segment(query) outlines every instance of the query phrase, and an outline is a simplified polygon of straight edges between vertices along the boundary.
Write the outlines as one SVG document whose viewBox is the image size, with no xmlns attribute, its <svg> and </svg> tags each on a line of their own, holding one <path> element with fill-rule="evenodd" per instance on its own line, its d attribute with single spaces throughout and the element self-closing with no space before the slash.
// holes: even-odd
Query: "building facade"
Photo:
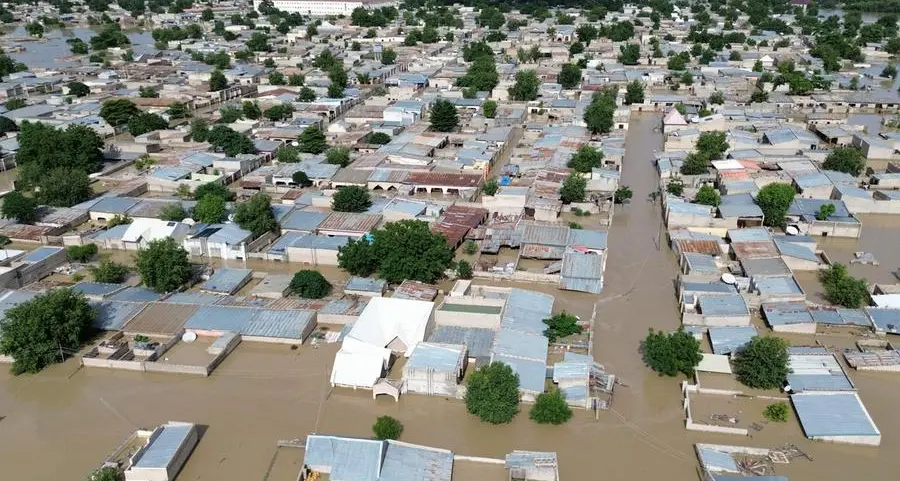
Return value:
<svg viewBox="0 0 900 481">
<path fill-rule="evenodd" d="M 273 0 L 273 6 L 279 10 L 288 13 L 298 13 L 303 15 L 316 16 L 343 15 L 349 16 L 353 10 L 359 7 L 370 9 L 392 6 L 397 7 L 400 2 L 393 0 Z M 254 9 L 259 11 L 260 0 L 254 0 Z"/>
</svg>

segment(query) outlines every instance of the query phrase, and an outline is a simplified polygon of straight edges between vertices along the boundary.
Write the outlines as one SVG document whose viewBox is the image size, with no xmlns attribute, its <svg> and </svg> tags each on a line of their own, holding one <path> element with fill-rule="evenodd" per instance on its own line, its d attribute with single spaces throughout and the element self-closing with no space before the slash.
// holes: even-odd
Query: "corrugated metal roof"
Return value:
<svg viewBox="0 0 900 481">
<path fill-rule="evenodd" d="M 740 470 L 731 454 L 709 448 L 698 448 L 698 457 L 701 465 L 706 469 L 713 472 L 731 472 L 738 473 Z"/>
<path fill-rule="evenodd" d="M 229 268 L 218 268 L 210 278 L 201 285 L 201 289 L 208 291 L 227 294 L 232 294 L 238 290 L 249 281 L 253 271 L 249 269 Z"/>
<path fill-rule="evenodd" d="M 569 232 L 568 245 L 572 246 L 583 247 L 590 249 L 606 249 L 608 241 L 608 233 L 604 231 L 600 231 L 581 229 L 571 229 Z"/>
<path fill-rule="evenodd" d="M 316 230 L 329 215 L 329 213 L 308 211 L 296 210 L 285 217 L 280 223 L 283 230 L 292 230 L 306 232 L 312 232 Z"/>
<path fill-rule="evenodd" d="M 763 217 L 763 213 L 761 209 L 758 205 L 751 203 L 733 203 L 731 204 L 721 204 L 718 208 L 720 214 L 723 218 L 742 217 Z"/>
<path fill-rule="evenodd" d="M 336 299 L 329 302 L 318 311 L 323 314 L 359 316 L 365 308 L 369 300 L 368 298 L 352 299 L 347 298 L 343 299 Z"/>
<path fill-rule="evenodd" d="M 151 302 L 138 314 L 122 327 L 125 332 L 145 334 L 173 335 L 181 330 L 185 322 L 197 308 L 193 305 L 183 305 L 160 302 Z"/>
<path fill-rule="evenodd" d="M 732 241 L 731 247 L 735 255 L 738 259 L 753 258 L 772 258 L 780 256 L 773 240 L 766 240 L 764 241 Z"/>
<path fill-rule="evenodd" d="M 871 327 L 871 322 L 865 311 L 860 309 L 850 309 L 819 306 L 821 307 L 813 307 L 809 309 L 810 314 L 815 322 L 819 324 L 836 325 L 851 325 Z"/>
<path fill-rule="evenodd" d="M 714 354 L 726 355 L 736 351 L 748 343 L 753 337 L 758 335 L 757 330 L 751 326 L 739 326 L 735 327 L 709 327 L 708 332 L 712 348 Z"/>
<path fill-rule="evenodd" d="M 507 302 L 501 323 L 501 329 L 517 330 L 542 336 L 546 326 L 542 320 L 550 317 L 554 301 L 553 296 L 537 292 L 513 288 L 507 298 Z"/>
<path fill-rule="evenodd" d="M 770 326 L 778 326 L 796 324 L 806 324 L 814 322 L 805 303 L 793 302 L 784 302 L 782 303 L 766 303 L 761 305 L 761 310 L 767 322 Z"/>
<path fill-rule="evenodd" d="M 759 291 L 761 295 L 772 294 L 780 294 L 801 295 L 804 293 L 792 275 L 781 277 L 768 277 L 760 279 L 754 279 L 754 283 Z"/>
<path fill-rule="evenodd" d="M 344 236 L 337 236 L 315 235 L 311 234 L 299 237 L 292 240 L 288 247 L 296 248 L 309 249 L 331 250 L 335 251 L 344 246 L 350 241 L 350 237 Z"/>
<path fill-rule="evenodd" d="M 453 462 L 453 453 L 447 450 L 423 447 L 401 442 L 387 441 L 387 445 L 381 471 L 380 481 L 451 481 Z M 335 480 L 339 479 L 332 474 L 331 479 Z"/>
<path fill-rule="evenodd" d="M 554 468 L 558 464 L 556 452 L 548 452 L 526 451 L 517 450 L 510 453 L 505 456 L 505 467 L 508 469 L 528 469 L 538 467 L 545 467 L 549 464 Z"/>
<path fill-rule="evenodd" d="M 871 319 L 873 324 L 876 328 L 876 330 L 894 334 L 900 334 L 900 309 L 868 307 L 865 310 Z"/>
<path fill-rule="evenodd" d="M 94 204 L 90 209 L 91 212 L 107 213 L 112 214 L 124 214 L 139 202 L 137 199 L 112 197 L 103 197 L 101 200 Z"/>
<path fill-rule="evenodd" d="M 502 362 L 509 365 L 519 376 L 519 389 L 522 390 L 536 393 L 540 393 L 544 391 L 547 373 L 547 369 L 545 361 L 541 361 L 526 359 L 503 355 L 494 355 L 491 362 Z"/>
<path fill-rule="evenodd" d="M 712 214 L 712 207 L 704 205 L 684 202 L 671 202 L 667 204 L 668 215 L 669 214 L 691 215 L 703 217 L 709 216 L 710 218 Z"/>
<path fill-rule="evenodd" d="M 176 304 L 212 305 L 222 301 L 223 296 L 215 294 L 196 292 L 177 292 L 161 302 Z"/>
<path fill-rule="evenodd" d="M 603 277 L 604 255 L 596 253 L 585 253 L 574 251 L 568 251 L 563 255 L 562 266 L 560 273 L 560 287 L 563 289 L 598 294 L 602 291 L 603 285 Z"/>
<path fill-rule="evenodd" d="M 307 436 L 304 454 L 304 464 L 312 468 L 325 467 L 330 468 L 330 478 L 336 480 L 359 481 L 378 481 L 381 468 L 381 462 L 385 446 L 384 441 L 326 436 L 312 434 Z"/>
<path fill-rule="evenodd" d="M 483 328 L 469 328 L 457 326 L 437 326 L 429 337 L 427 342 L 449 344 L 463 344 L 467 347 L 469 357 L 478 358 L 488 358 L 494 341 L 495 331 L 491 329 Z"/>
<path fill-rule="evenodd" d="M 92 324 L 96 329 L 110 331 L 119 330 L 145 307 L 146 303 L 124 302 L 102 301 L 93 305 L 97 308 L 97 315 Z"/>
<path fill-rule="evenodd" d="M 673 238 L 672 241 L 674 250 L 684 253 L 693 253 L 715 255 L 721 255 L 721 250 L 717 241 L 713 240 L 696 239 L 688 238 Z"/>
<path fill-rule="evenodd" d="M 219 306 L 202 306 L 185 322 L 184 327 L 188 329 L 241 332 L 254 315 L 254 310 L 242 308 L 234 308 Z"/>
<path fill-rule="evenodd" d="M 542 225 L 528 222 L 525 227 L 522 240 L 522 244 L 533 244 L 555 246 L 566 246 L 568 243 L 570 227 L 566 226 Z"/>
<path fill-rule="evenodd" d="M 383 216 L 376 214 L 376 215 L 341 212 L 333 212 L 318 226 L 319 231 L 325 231 L 346 232 L 362 234 L 370 231 L 375 228 Z"/>
<path fill-rule="evenodd" d="M 492 350 L 492 354 L 496 356 L 500 355 L 515 358 L 537 360 L 545 364 L 548 350 L 548 341 L 546 337 L 542 335 L 535 335 L 509 330 L 501 330 L 497 332 Z"/>
<path fill-rule="evenodd" d="M 39 263 L 56 254 L 63 250 L 63 248 L 59 247 L 42 246 L 26 254 L 22 259 L 23 262 L 32 263 Z"/>
<path fill-rule="evenodd" d="M 129 287 L 109 297 L 110 300 L 127 302 L 149 302 L 156 301 L 162 298 L 162 295 L 150 289 L 143 287 Z"/>
<path fill-rule="evenodd" d="M 301 341 L 304 332 L 309 324 L 314 322 L 316 311 L 304 310 L 276 310 L 263 309 L 255 310 L 255 314 L 241 330 L 240 334 L 247 336 L 281 339 L 294 339 Z"/>
<path fill-rule="evenodd" d="M 880 432 L 869 417 L 857 393 L 803 393 L 790 396 L 806 436 L 811 438 L 825 436 L 879 436 Z"/>
<path fill-rule="evenodd" d="M 157 436 L 149 445 L 140 457 L 133 465 L 137 468 L 148 468 L 167 469 L 174 458 L 188 438 L 194 428 L 193 424 L 168 424 L 163 426 L 161 431 Z"/>
<path fill-rule="evenodd" d="M 128 286 L 124 284 L 96 283 L 98 282 L 81 282 L 71 287 L 72 291 L 81 293 L 89 297 L 95 297 L 104 298 L 124 289 Z"/>
<path fill-rule="evenodd" d="M 787 376 L 787 381 L 794 392 L 815 391 L 850 391 L 855 389 L 838 362 L 832 354 L 826 351 L 822 353 L 799 354 L 792 352 L 789 356 L 788 366 L 792 371 Z"/>
<path fill-rule="evenodd" d="M 553 379 L 554 383 L 567 382 L 583 381 L 587 382 L 590 374 L 590 364 L 586 362 L 572 361 L 565 361 L 561 362 L 558 362 L 553 365 Z"/>
<path fill-rule="evenodd" d="M 764 241 L 771 239 L 771 235 L 768 230 L 762 227 L 755 227 L 751 228 L 731 229 L 728 232 L 728 237 L 733 242 Z"/>
<path fill-rule="evenodd" d="M 791 274 L 791 270 L 780 257 L 769 257 L 765 258 L 744 258 L 739 261 L 747 277 L 754 277 L 783 276 Z"/>
<path fill-rule="evenodd" d="M 738 294 L 716 294 L 714 295 L 699 295 L 698 300 L 700 312 L 704 315 L 713 316 L 744 316 L 749 314 L 747 306 L 742 296 Z"/>
<path fill-rule="evenodd" d="M 718 273 L 720 270 L 713 255 L 690 252 L 686 252 L 684 255 L 684 261 L 689 267 L 691 273 Z"/>
<path fill-rule="evenodd" d="M 775 244 L 782 256 L 795 258 L 815 262 L 820 262 L 820 260 L 812 249 L 802 244 L 788 241 L 780 237 L 775 237 Z"/>
<path fill-rule="evenodd" d="M 383 292 L 386 286 L 386 281 L 382 279 L 376 279 L 359 277 L 353 276 L 344 285 L 344 291 L 356 291 L 378 293 Z"/>
<path fill-rule="evenodd" d="M 456 373 L 461 366 L 461 359 L 465 354 L 466 346 L 457 344 L 443 344 L 428 342 L 423 342 L 418 344 L 407 361 L 405 368 L 414 369 L 426 369 L 441 372 L 445 372 Z"/>
</svg>

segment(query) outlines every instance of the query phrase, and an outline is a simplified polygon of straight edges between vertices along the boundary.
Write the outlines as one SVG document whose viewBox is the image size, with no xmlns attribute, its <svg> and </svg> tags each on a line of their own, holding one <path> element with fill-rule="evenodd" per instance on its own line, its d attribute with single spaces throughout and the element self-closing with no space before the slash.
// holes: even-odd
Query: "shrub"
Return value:
<svg viewBox="0 0 900 481">
<path fill-rule="evenodd" d="M 566 403 L 564 394 L 557 388 L 553 388 L 549 391 L 538 395 L 535 403 L 531 409 L 529 415 L 530 419 L 540 424 L 551 424 L 558 425 L 563 424 L 572 418 L 572 410 Z"/>
<path fill-rule="evenodd" d="M 457 277 L 461 279 L 470 279 L 473 277 L 473 273 L 471 265 L 465 260 L 460 260 L 457 264 L 456 273 L 457 271 Z"/>
<path fill-rule="evenodd" d="M 498 192 L 499 188 L 499 184 L 496 178 L 490 178 L 483 184 L 482 189 L 482 193 L 487 196 L 494 196 Z"/>
<path fill-rule="evenodd" d="M 614 195 L 614 203 L 618 204 L 622 204 L 631 199 L 633 195 L 631 188 L 626 185 L 617 188 Z"/>
<path fill-rule="evenodd" d="M 84 263 L 89 261 L 98 253 L 98 247 L 94 244 L 87 244 L 80 246 L 71 246 L 66 249 L 67 256 L 70 261 Z"/>
<path fill-rule="evenodd" d="M 399 438 L 403 430 L 403 425 L 396 419 L 390 416 L 379 416 L 372 428 L 377 440 L 395 440 Z"/>
<path fill-rule="evenodd" d="M 855 278 L 848 273 L 846 267 L 841 264 L 834 264 L 827 269 L 819 272 L 819 277 L 823 285 L 825 293 L 824 296 L 828 302 L 848 308 L 858 308 L 865 304 L 869 296 L 869 291 L 868 286 L 865 280 Z"/>
<path fill-rule="evenodd" d="M 668 182 L 666 189 L 668 193 L 679 197 L 683 194 L 684 186 L 683 182 L 679 179 L 673 179 Z"/>
<path fill-rule="evenodd" d="M 464 252 L 468 255 L 473 255 L 477 253 L 478 249 L 478 247 L 474 240 L 470 240 L 465 243 L 464 248 Z"/>
<path fill-rule="evenodd" d="M 787 421 L 790 411 L 789 406 L 784 402 L 778 402 L 767 406 L 763 412 L 763 416 L 770 421 L 782 423 Z"/>
<path fill-rule="evenodd" d="M 293 277 L 289 285 L 290 292 L 298 295 L 303 298 L 318 299 L 325 297 L 331 292 L 332 286 L 324 277 L 320 272 L 312 270 L 299 270 Z"/>
<path fill-rule="evenodd" d="M 577 317 L 564 311 L 542 321 L 548 326 L 543 333 L 550 342 L 554 342 L 559 338 L 582 332 L 582 328 L 578 323 Z"/>
<path fill-rule="evenodd" d="M 90 270 L 96 282 L 107 283 L 120 283 L 124 281 L 130 269 L 125 265 L 111 261 L 104 260 L 96 267 L 91 267 Z"/>
<path fill-rule="evenodd" d="M 699 190 L 695 198 L 695 203 L 705 205 L 716 207 L 721 203 L 721 197 L 719 191 L 709 184 L 704 184 Z"/>
</svg>

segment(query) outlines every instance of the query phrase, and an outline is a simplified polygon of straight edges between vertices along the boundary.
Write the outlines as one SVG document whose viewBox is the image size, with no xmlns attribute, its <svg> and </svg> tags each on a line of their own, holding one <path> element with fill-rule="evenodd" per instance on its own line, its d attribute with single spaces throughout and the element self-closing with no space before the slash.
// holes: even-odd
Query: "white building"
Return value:
<svg viewBox="0 0 900 481">
<path fill-rule="evenodd" d="M 275 0 L 272 5 L 282 12 L 291 13 L 297 13 L 311 16 L 350 15 L 354 9 L 360 7 L 368 9 L 372 9 L 390 6 L 399 7 L 399 2 L 395 0 Z M 254 0 L 254 9 L 258 11 L 259 9 L 260 0 Z"/>
<path fill-rule="evenodd" d="M 157 428 L 149 434 L 147 443 L 138 450 L 130 459 L 130 466 L 124 471 L 125 481 L 170 481 L 175 478 L 199 440 L 199 436 L 195 425 L 190 423 L 174 422 L 169 422 Z M 139 436 L 144 433 L 139 431 Z"/>
</svg>

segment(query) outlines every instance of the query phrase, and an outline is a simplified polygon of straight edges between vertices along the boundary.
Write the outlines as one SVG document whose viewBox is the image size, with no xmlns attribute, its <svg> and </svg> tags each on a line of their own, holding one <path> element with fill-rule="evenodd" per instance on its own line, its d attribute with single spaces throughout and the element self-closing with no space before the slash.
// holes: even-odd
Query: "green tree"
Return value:
<svg viewBox="0 0 900 481">
<path fill-rule="evenodd" d="M 301 74 L 295 74 L 297 73 L 289 75 L 288 80 L 288 84 L 291 86 L 302 86 L 305 82 L 305 77 Z"/>
<path fill-rule="evenodd" d="M 732 362 L 734 372 L 739 382 L 752 388 L 759 389 L 776 389 L 782 387 L 789 372 L 788 363 L 788 343 L 783 339 L 772 336 L 761 337 L 757 336 L 737 351 Z"/>
<path fill-rule="evenodd" d="M 20 224 L 33 224 L 38 218 L 37 203 L 33 198 L 27 197 L 18 191 L 12 191 L 2 198 L 2 208 L 0 208 L 3 218 L 11 219 Z"/>
<path fill-rule="evenodd" d="M 703 184 L 699 190 L 695 198 L 695 203 L 705 205 L 716 207 L 721 203 L 721 197 L 719 191 L 710 184 Z"/>
<path fill-rule="evenodd" d="M 672 333 L 668 333 L 651 329 L 641 345 L 641 350 L 644 361 L 648 366 L 660 375 L 676 376 L 679 372 L 689 376 L 693 374 L 695 368 L 702 359 L 702 354 L 699 341 L 691 334 L 680 328 Z"/>
<path fill-rule="evenodd" d="M 276 71 L 269 73 L 268 78 L 269 84 L 279 86 L 286 85 L 287 81 L 283 73 Z"/>
<path fill-rule="evenodd" d="M 821 205 L 815 216 L 817 220 L 822 221 L 827 220 L 830 216 L 834 214 L 837 208 L 831 203 L 827 203 Z"/>
<path fill-rule="evenodd" d="M 819 278 L 824 288 L 825 294 L 824 298 L 833 304 L 849 308 L 855 309 L 865 305 L 869 299 L 869 289 L 865 280 L 855 278 L 848 273 L 846 267 L 841 264 L 837 263 L 824 270 L 819 272 Z"/>
<path fill-rule="evenodd" d="M 209 85 L 209 91 L 220 91 L 225 89 L 228 85 L 228 81 L 224 74 L 219 70 L 215 70 L 210 74 Z"/>
<path fill-rule="evenodd" d="M 489 178 L 482 186 L 482 194 L 489 196 L 494 196 L 499 190 L 499 184 L 496 178 Z"/>
<path fill-rule="evenodd" d="M 684 184 L 682 180 L 678 179 L 673 179 L 668 182 L 666 187 L 667 193 L 680 197 L 684 191 Z"/>
<path fill-rule="evenodd" d="M 674 55 L 668 58 L 667 65 L 667 69 L 675 71 L 680 71 L 685 70 L 687 65 L 687 61 L 683 55 Z"/>
<path fill-rule="evenodd" d="M 70 50 L 73 55 L 84 55 L 88 54 L 89 50 L 87 43 L 80 39 L 76 37 L 77 38 L 70 39 L 65 42 L 69 45 Z"/>
<path fill-rule="evenodd" d="M 631 199 L 633 195 L 632 189 L 628 185 L 624 185 L 617 188 L 614 194 L 614 204 L 622 204 Z"/>
<path fill-rule="evenodd" d="M 582 332 L 582 328 L 578 323 L 578 318 L 575 316 L 564 311 L 542 321 L 548 326 L 543 332 L 544 336 L 548 338 L 549 342 L 553 343 L 558 339 Z"/>
<path fill-rule="evenodd" d="M 90 88 L 82 82 L 73 81 L 67 84 L 68 95 L 74 95 L 77 97 L 84 97 L 90 94 Z"/>
<path fill-rule="evenodd" d="M 724 95 L 721 91 L 716 91 L 712 93 L 708 99 L 709 103 L 713 105 L 719 105 L 724 104 Z"/>
<path fill-rule="evenodd" d="M 567 164 L 568 167 L 571 168 L 577 172 L 586 173 L 590 173 L 595 168 L 602 167 L 603 153 L 596 148 L 589 146 L 583 146 L 571 157 Z"/>
<path fill-rule="evenodd" d="M 729 60 L 732 61 L 741 61 L 742 58 L 740 52 L 736 50 L 732 50 L 730 53 Z"/>
<path fill-rule="evenodd" d="M 496 114 L 497 108 L 497 103 L 492 100 L 486 100 L 482 105 L 483 113 L 486 118 L 494 118 Z"/>
<path fill-rule="evenodd" d="M 379 416 L 372 428 L 376 439 L 381 440 L 396 440 L 401 436 L 403 429 L 403 425 L 396 419 L 390 416 Z"/>
<path fill-rule="evenodd" d="M 773 183 L 762 188 L 757 195 L 756 202 L 764 213 L 764 225 L 772 227 L 783 227 L 786 221 L 785 217 L 790 206 L 796 194 L 796 192 L 790 184 L 782 183 Z"/>
<path fill-rule="evenodd" d="M 27 101 L 23 98 L 12 98 L 7 101 L 4 105 L 5 108 L 10 111 L 20 109 L 27 106 Z"/>
<path fill-rule="evenodd" d="M 338 189 L 333 198 L 333 210 L 337 212 L 364 212 L 372 205 L 369 192 L 366 188 L 358 186 L 347 186 Z"/>
<path fill-rule="evenodd" d="M 192 276 L 192 269 L 188 259 L 188 254 L 172 237 L 150 241 L 147 247 L 138 251 L 137 260 L 137 269 L 142 279 L 143 284 L 157 292 L 161 293 L 174 291 L 186 283 Z"/>
<path fill-rule="evenodd" d="M 313 185 L 313 183 L 305 172 L 301 171 L 297 171 L 292 174 L 292 182 L 297 185 L 301 187 L 308 187 Z"/>
<path fill-rule="evenodd" d="M 343 98 L 343 93 L 348 83 L 348 76 L 342 65 L 336 64 L 329 71 L 328 75 L 330 82 L 328 89 L 328 96 L 331 98 Z"/>
<path fill-rule="evenodd" d="M 0 324 L 0 353 L 11 356 L 14 361 L 11 370 L 12 374 L 36 373 L 47 366 L 64 360 L 65 353 L 77 351 L 93 334 L 92 324 L 97 316 L 97 310 L 89 305 L 83 294 L 74 292 L 68 289 L 53 289 L 6 311 L 5 317 Z"/>
<path fill-rule="evenodd" d="M 3 116 L 0 116 L 0 135 L 5 134 L 9 132 L 14 132 L 18 131 L 18 126 L 11 120 L 7 117 Z"/>
<path fill-rule="evenodd" d="M 318 126 L 312 125 L 304 130 L 298 138 L 298 150 L 303 153 L 320 154 L 326 151 L 328 147 L 324 133 Z"/>
<path fill-rule="evenodd" d="M 750 103 L 764 103 L 768 101 L 768 93 L 761 91 L 755 91 L 751 94 Z"/>
<path fill-rule="evenodd" d="M 686 175 L 698 175 L 706 173 L 708 171 L 709 159 L 705 154 L 697 152 L 691 152 L 685 159 L 680 170 L 681 174 Z"/>
<path fill-rule="evenodd" d="M 703 154 L 708 158 L 712 160 L 719 160 L 729 147 L 726 138 L 725 132 L 719 131 L 708 131 L 701 133 L 697 141 L 696 146 L 697 150 Z"/>
<path fill-rule="evenodd" d="M 433 105 L 430 112 L 430 120 L 432 129 L 439 132 L 451 132 L 456 130 L 459 122 L 456 107 L 450 102 L 439 98 Z"/>
<path fill-rule="evenodd" d="M 167 107 L 166 113 L 170 119 L 178 119 L 185 118 L 190 116 L 187 105 L 182 102 L 174 102 Z"/>
<path fill-rule="evenodd" d="M 350 152 L 348 148 L 344 147 L 332 147 L 327 151 L 326 156 L 326 162 L 330 164 L 339 165 L 342 167 L 346 167 L 350 162 Z"/>
<path fill-rule="evenodd" d="M 570 45 L 569 50 L 570 55 L 573 56 L 578 55 L 584 52 L 585 48 L 583 43 L 576 41 Z"/>
<path fill-rule="evenodd" d="M 299 153 L 298 149 L 290 145 L 285 145 L 278 149 L 276 155 L 278 162 L 287 163 L 295 163 L 299 161 Z"/>
<path fill-rule="evenodd" d="M 480 56 L 473 59 L 465 75 L 457 79 L 456 85 L 460 87 L 468 87 L 476 90 L 489 92 L 493 90 L 499 82 L 499 74 L 496 67 L 496 64 L 492 56 Z"/>
<path fill-rule="evenodd" d="M 193 218 L 199 222 L 211 224 L 215 224 L 225 221 L 228 215 L 226 207 L 226 200 L 220 196 L 214 195 L 207 195 L 199 199 L 193 210 Z"/>
<path fill-rule="evenodd" d="M 381 54 L 381 63 L 384 65 L 391 65 L 396 62 L 397 54 L 392 48 L 384 48 Z"/>
<path fill-rule="evenodd" d="M 564 89 L 572 89 L 578 86 L 581 81 L 581 68 L 574 64 L 564 64 L 558 77 L 558 81 Z"/>
<path fill-rule="evenodd" d="M 573 414 L 571 409 L 566 402 L 564 393 L 555 387 L 546 392 L 542 393 L 537 396 L 535 404 L 532 407 L 529 414 L 529 418 L 539 424 L 547 424 L 560 425 L 565 423 L 570 420 Z"/>
<path fill-rule="evenodd" d="M 316 96 L 315 91 L 308 87 L 304 86 L 300 91 L 297 98 L 297 102 L 312 102 L 316 100 Z"/>
<path fill-rule="evenodd" d="M 616 92 L 611 90 L 594 93 L 589 104 L 584 113 L 583 118 L 589 130 L 592 134 L 607 133 L 611 131 L 614 124 L 613 119 L 616 107 Z"/>
<path fill-rule="evenodd" d="M 268 36 L 261 32 L 254 32 L 251 36 L 246 43 L 248 49 L 254 52 L 268 52 L 272 50 L 271 46 L 268 43 Z"/>
<path fill-rule="evenodd" d="M 294 274 L 289 285 L 289 291 L 303 298 L 312 299 L 320 299 L 329 295 L 333 287 L 320 272 L 313 270 L 300 270 Z"/>
<path fill-rule="evenodd" d="M 860 150 L 854 147 L 838 147 L 831 152 L 826 158 L 822 166 L 828 170 L 832 170 L 847 173 L 854 176 L 858 176 L 862 173 L 866 166 L 866 162 L 864 157 Z"/>
<path fill-rule="evenodd" d="M 281 104 L 272 106 L 264 111 L 263 114 L 266 118 L 272 121 L 282 121 L 292 119 L 294 109 L 291 103 L 283 103 Z"/>
<path fill-rule="evenodd" d="M 95 282 L 108 283 L 121 283 L 126 279 L 129 269 L 126 265 L 107 260 L 103 260 L 98 266 L 90 268 L 90 271 L 94 278 Z"/>
<path fill-rule="evenodd" d="M 340 250 L 338 256 L 339 266 L 354 275 L 367 276 L 377 271 L 382 278 L 391 283 L 399 283 L 407 279 L 431 283 L 443 277 L 453 259 L 453 253 L 442 234 L 432 232 L 426 222 L 415 220 L 404 220 L 388 223 L 371 233 L 373 242 L 368 242 L 365 238 L 351 242 Z"/>
<path fill-rule="evenodd" d="M 190 132 L 192 140 L 196 142 L 204 142 L 207 140 L 209 132 L 209 126 L 206 120 L 201 118 L 199 118 L 192 121 L 191 124 Z"/>
<path fill-rule="evenodd" d="M 128 122 L 129 131 L 134 137 L 158 130 L 163 130 L 168 128 L 168 122 L 159 115 L 147 112 L 141 112 L 131 117 Z"/>
<path fill-rule="evenodd" d="M 640 58 L 640 49 L 639 45 L 630 43 L 625 45 L 620 46 L 620 53 L 618 56 L 618 61 L 624 65 L 638 65 Z"/>
<path fill-rule="evenodd" d="M 201 20 L 204 21 L 210 21 L 214 20 L 214 15 L 213 11 L 209 8 L 207 8 L 202 11 L 201 16 Z"/>
<path fill-rule="evenodd" d="M 585 198 L 585 193 L 587 182 L 585 178 L 577 174 L 570 174 L 564 181 L 560 189 L 560 197 L 563 203 L 569 204 L 575 202 L 582 202 Z"/>
<path fill-rule="evenodd" d="M 624 101 L 625 105 L 640 104 L 644 102 L 645 96 L 643 83 L 638 80 L 634 80 L 627 85 L 626 89 L 626 93 Z"/>
<path fill-rule="evenodd" d="M 85 244 L 83 245 L 69 246 L 66 250 L 67 257 L 70 262 L 74 262 L 85 263 L 90 261 L 97 253 L 98 249 L 96 244 Z"/>
<path fill-rule="evenodd" d="M 456 271 L 457 277 L 460 279 L 472 279 L 473 275 L 473 271 L 470 263 L 464 260 L 460 260 L 457 264 Z"/>
<path fill-rule="evenodd" d="M 227 156 L 232 157 L 241 154 L 250 154 L 254 152 L 255 148 L 253 143 L 247 135 L 239 133 L 223 125 L 217 125 L 208 133 L 208 141 L 218 150 L 224 152 Z"/>
<path fill-rule="evenodd" d="M 276 231 L 279 227 L 271 208 L 271 198 L 265 193 L 260 192 L 255 194 L 246 202 L 239 203 L 235 209 L 234 220 L 241 228 L 251 231 L 256 238 L 270 231 Z"/>
<path fill-rule="evenodd" d="M 194 192 L 194 199 L 199 200 L 208 196 L 217 196 L 227 201 L 233 199 L 233 194 L 227 187 L 220 183 L 214 182 L 208 182 L 197 187 Z"/>
<path fill-rule="evenodd" d="M 180 222 L 190 216 L 188 213 L 180 203 L 171 203 L 163 207 L 158 214 L 158 218 L 161 220 L 175 222 Z"/>
<path fill-rule="evenodd" d="M 70 207 L 89 199 L 93 194 L 88 175 L 84 170 L 60 167 L 50 170 L 38 183 L 39 191 L 36 196 L 37 200 L 43 204 L 56 207 Z"/>
<path fill-rule="evenodd" d="M 470 377 L 467 386 L 465 397 L 466 408 L 469 413 L 478 416 L 481 421 L 493 424 L 502 424 L 509 423 L 519 411 L 519 378 L 509 365 L 501 362 L 493 362 L 478 368 Z"/>
<path fill-rule="evenodd" d="M 116 467 L 107 466 L 98 469 L 93 472 L 90 476 L 87 481 L 121 481 L 121 476 L 118 468 Z"/>
<path fill-rule="evenodd" d="M 790 414 L 790 408 L 786 402 L 777 402 L 767 406 L 762 415 L 769 421 L 781 423 L 786 422 Z"/>
<path fill-rule="evenodd" d="M 576 29 L 576 33 L 578 40 L 588 46 L 592 41 L 598 37 L 598 31 L 596 27 L 589 23 L 583 23 Z"/>
<path fill-rule="evenodd" d="M 262 116 L 262 112 L 260 108 L 258 103 L 251 101 L 243 101 L 242 108 L 243 116 L 249 119 L 255 120 L 260 118 Z"/>
<path fill-rule="evenodd" d="M 135 116 L 141 112 L 132 101 L 127 99 L 112 99 L 104 102 L 99 113 L 100 117 L 104 119 L 110 126 L 118 127 L 126 124 Z"/>
<path fill-rule="evenodd" d="M 220 115 L 219 119 L 216 123 L 223 124 L 229 124 L 237 121 L 243 118 L 243 112 L 242 108 L 239 108 L 232 105 L 226 105 L 220 109 Z"/>
</svg>

